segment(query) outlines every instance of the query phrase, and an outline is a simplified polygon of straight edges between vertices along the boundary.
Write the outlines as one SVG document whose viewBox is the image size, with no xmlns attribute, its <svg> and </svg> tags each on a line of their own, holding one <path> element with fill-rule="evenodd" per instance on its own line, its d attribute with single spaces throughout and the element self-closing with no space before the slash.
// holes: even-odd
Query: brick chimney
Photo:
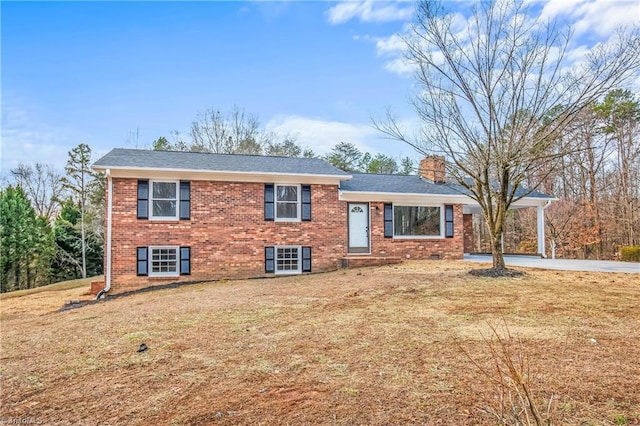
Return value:
<svg viewBox="0 0 640 426">
<path fill-rule="evenodd" d="M 445 183 L 445 158 L 442 156 L 432 155 L 424 158 L 420 161 L 419 174 L 421 177 L 434 183 Z"/>
</svg>

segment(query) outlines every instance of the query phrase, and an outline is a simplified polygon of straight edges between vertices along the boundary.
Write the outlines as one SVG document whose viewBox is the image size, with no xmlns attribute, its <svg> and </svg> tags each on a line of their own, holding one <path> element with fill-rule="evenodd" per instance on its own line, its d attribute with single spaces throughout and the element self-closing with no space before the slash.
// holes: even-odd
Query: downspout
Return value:
<svg viewBox="0 0 640 426">
<path fill-rule="evenodd" d="M 107 218 L 106 252 L 105 285 L 104 289 L 97 294 L 96 299 L 97 300 L 105 296 L 110 289 L 111 285 L 111 256 L 112 248 L 111 250 L 112 230 L 112 210 L 113 188 L 112 179 L 110 169 L 107 169 L 105 174 L 107 179 Z"/>
</svg>

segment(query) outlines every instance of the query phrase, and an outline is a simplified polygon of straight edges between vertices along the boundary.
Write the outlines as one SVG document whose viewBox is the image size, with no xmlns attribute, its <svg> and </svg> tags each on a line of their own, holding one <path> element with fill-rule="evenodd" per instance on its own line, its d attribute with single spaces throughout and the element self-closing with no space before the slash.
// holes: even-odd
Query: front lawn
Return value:
<svg viewBox="0 0 640 426">
<path fill-rule="evenodd" d="M 529 270 L 522 278 L 496 279 L 470 277 L 468 271 L 478 265 L 463 262 L 413 261 L 393 266 L 347 270 L 307 276 L 208 283 L 134 295 L 60 313 L 55 311 L 67 301 L 79 298 L 88 289 L 75 289 L 0 300 L 2 333 L 0 419 L 33 419 L 43 423 L 134 424 L 498 424 L 492 413 L 500 408 L 499 387 L 479 371 L 480 366 L 496 379 L 494 358 L 489 350 L 492 326 L 504 337 L 507 327 L 513 338 L 510 348 L 513 359 L 526 354 L 534 398 L 542 408 L 553 394 L 552 411 L 556 424 L 622 424 L 640 422 L 640 308 L 640 285 L 635 275 Z M 142 341 L 149 347 L 144 353 L 136 352 Z"/>
</svg>

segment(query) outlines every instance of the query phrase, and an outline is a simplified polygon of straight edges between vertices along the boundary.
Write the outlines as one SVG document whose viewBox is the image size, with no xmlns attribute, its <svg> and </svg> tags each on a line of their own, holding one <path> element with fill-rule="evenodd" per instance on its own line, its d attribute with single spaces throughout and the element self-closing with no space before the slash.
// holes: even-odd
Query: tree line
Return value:
<svg viewBox="0 0 640 426">
<path fill-rule="evenodd" d="M 616 89 L 608 92 L 604 98 L 591 104 L 576 116 L 571 126 L 554 135 L 548 151 L 566 153 L 537 171 L 538 176 L 529 176 L 527 181 L 540 180 L 540 190 L 560 198 L 546 209 L 546 232 L 548 249 L 551 255 L 565 258 L 614 259 L 619 256 L 620 246 L 640 246 L 640 96 L 628 90 Z M 535 213 L 522 211 L 512 213 L 507 228 L 512 242 L 511 251 L 526 251 L 535 237 L 530 230 L 535 230 Z"/>
<path fill-rule="evenodd" d="M 236 106 L 226 113 L 214 108 L 208 108 L 198 114 L 189 131 L 189 138 L 185 138 L 180 132 L 174 131 L 170 133 L 171 141 L 163 135 L 151 143 L 151 148 L 156 150 L 219 153 L 314 158 L 320 158 L 345 171 L 355 173 L 410 174 L 414 172 L 414 161 L 408 157 L 397 159 L 381 153 L 362 152 L 354 143 L 342 141 L 333 146 L 329 153 L 323 156 L 316 154 L 311 148 L 300 145 L 295 135 L 270 132 L 262 127 L 257 115 L 248 113 Z"/>
<path fill-rule="evenodd" d="M 105 188 L 103 176 L 91 170 L 91 148 L 83 143 L 70 150 L 64 176 L 51 166 L 39 163 L 32 165 L 21 164 L 11 172 L 13 183 L 2 187 L 0 191 L 0 292 L 32 288 L 60 281 L 98 275 L 103 273 L 103 233 Z"/>
</svg>

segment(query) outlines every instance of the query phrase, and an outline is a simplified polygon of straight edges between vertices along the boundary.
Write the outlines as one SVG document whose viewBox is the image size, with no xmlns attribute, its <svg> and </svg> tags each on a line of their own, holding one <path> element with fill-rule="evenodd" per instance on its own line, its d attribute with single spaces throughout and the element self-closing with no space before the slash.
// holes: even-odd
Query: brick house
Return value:
<svg viewBox="0 0 640 426">
<path fill-rule="evenodd" d="M 348 174 L 319 159 L 115 149 L 93 164 L 94 170 L 104 172 L 107 177 L 105 251 L 105 291 L 116 293 L 170 282 L 252 277 L 327 271 L 340 267 L 388 263 L 407 258 L 461 259 L 465 251 L 465 226 L 468 240 L 470 230 L 468 217 L 475 207 L 473 201 L 456 185 L 445 182 L 443 158 L 430 156 L 422 160 L 419 176 Z M 520 201 L 522 206 L 537 206 L 544 232 L 543 209 L 551 198 L 536 193 Z"/>
</svg>

